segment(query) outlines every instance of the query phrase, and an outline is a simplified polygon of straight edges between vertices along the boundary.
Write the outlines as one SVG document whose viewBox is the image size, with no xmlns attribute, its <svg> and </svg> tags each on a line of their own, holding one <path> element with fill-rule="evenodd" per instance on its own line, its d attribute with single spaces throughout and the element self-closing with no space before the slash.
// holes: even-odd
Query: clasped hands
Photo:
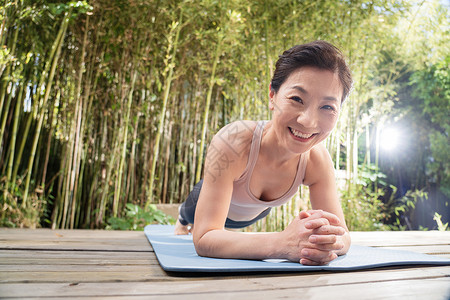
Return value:
<svg viewBox="0 0 450 300">
<path fill-rule="evenodd" d="M 345 245 L 342 237 L 347 231 L 341 226 L 339 226 L 340 222 L 339 218 L 334 214 L 320 210 L 310 210 L 308 211 L 301 211 L 298 217 L 295 218 L 283 232 L 285 236 L 287 244 L 287 258 L 292 261 L 297 261 L 304 265 L 323 265 L 328 263 L 338 257 L 337 252 L 343 249 Z"/>
</svg>

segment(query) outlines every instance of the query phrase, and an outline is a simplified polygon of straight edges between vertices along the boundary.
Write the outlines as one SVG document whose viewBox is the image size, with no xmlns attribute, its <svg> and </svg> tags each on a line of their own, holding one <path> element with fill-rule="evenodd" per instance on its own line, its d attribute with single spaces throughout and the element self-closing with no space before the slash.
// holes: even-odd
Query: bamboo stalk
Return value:
<svg viewBox="0 0 450 300">
<path fill-rule="evenodd" d="M 54 116 L 53 109 L 48 112 L 50 113 L 49 122 L 50 129 L 48 134 L 47 143 L 44 165 L 41 179 L 41 183 L 40 185 L 44 195 L 45 192 L 45 188 L 47 171 L 50 153 L 51 143 L 53 135 L 54 126 L 52 126 L 53 114 Z"/>
<path fill-rule="evenodd" d="M 160 205 L 162 203 L 168 203 L 166 202 L 167 192 L 167 186 L 169 178 L 169 167 L 170 147 L 170 143 L 172 135 L 172 122 L 168 122 L 168 131 L 166 135 L 166 150 L 165 157 L 164 172 L 163 181 L 162 192 L 162 196 L 159 201 Z"/>
<path fill-rule="evenodd" d="M 17 98 L 13 121 L 11 138 L 10 147 L 10 156 L 8 164 L 7 175 L 7 182 L 11 182 L 11 190 L 13 190 L 15 186 L 15 180 L 13 181 L 11 180 L 12 176 L 12 172 L 14 163 L 15 153 L 15 149 L 17 137 L 18 127 L 23 98 L 23 92 L 25 88 L 25 82 L 22 82 L 22 84 L 20 88 L 19 94 Z"/>
<path fill-rule="evenodd" d="M 126 157 L 126 153 L 128 136 L 128 127 L 132 102 L 134 90 L 137 74 L 137 70 L 135 70 L 132 79 L 131 86 L 128 98 L 127 109 L 125 121 L 125 131 L 122 146 L 122 152 L 119 167 L 118 177 L 117 186 L 118 184 L 117 191 L 118 196 L 114 198 L 113 209 L 113 217 L 117 217 L 119 200 L 120 194 L 121 192 L 122 174 Z"/>
<path fill-rule="evenodd" d="M 76 107 L 75 122 L 76 126 L 74 147 L 73 149 L 74 153 L 73 158 L 72 173 L 70 185 L 70 193 L 72 205 L 70 220 L 70 229 L 74 228 L 76 205 L 78 197 L 76 197 L 77 193 L 80 170 L 79 168 L 81 159 L 81 153 L 82 147 L 81 147 L 82 123 L 82 117 L 84 114 L 83 105 L 83 97 L 81 93 L 81 89 L 83 77 L 85 70 L 85 59 L 86 52 L 87 38 L 89 27 L 89 14 L 86 17 L 85 27 L 80 60 L 80 64 L 78 68 L 78 81 L 75 96 L 77 100 Z"/>
<path fill-rule="evenodd" d="M 136 180 L 135 172 L 136 158 L 136 153 L 137 137 L 139 125 L 140 114 L 138 111 L 135 118 L 135 122 L 133 128 L 133 135 L 131 148 L 129 168 L 128 173 L 126 190 L 125 201 L 129 202 L 130 198 L 134 204 L 134 199 Z M 142 102 L 145 94 L 141 92 L 141 102 Z"/>
<path fill-rule="evenodd" d="M 62 215 L 61 211 L 63 206 L 63 194 L 64 188 L 63 188 L 65 176 L 65 169 L 68 162 L 67 160 L 62 160 L 61 163 L 60 171 L 59 172 L 60 174 L 58 182 L 58 190 L 54 207 L 52 213 L 51 218 L 52 224 L 51 229 L 55 229 L 60 227 Z M 65 157 L 67 147 L 63 147 L 62 157 Z"/>
<path fill-rule="evenodd" d="M 143 177 L 142 184 L 145 185 L 149 182 L 148 181 L 149 172 L 151 172 L 148 167 L 149 163 L 149 154 L 151 146 L 151 142 L 152 140 L 149 135 L 150 134 L 146 134 L 145 136 L 144 134 L 143 146 L 144 144 L 143 153 L 143 160 L 144 158 L 143 165 L 144 174 Z M 145 202 L 147 198 L 146 193 L 146 189 L 142 189 L 142 191 L 140 197 L 140 205 L 144 205 Z M 150 132 L 151 125 L 150 118 L 146 117 L 148 118 L 145 118 L 144 126 L 148 133 L 149 132 Z M 150 115 L 150 105 L 147 105 L 147 109 L 145 112 L 144 117 Z M 152 192 L 149 189 L 148 193 Z"/>
<path fill-rule="evenodd" d="M 84 152 L 86 162 L 87 149 L 89 148 L 91 138 L 94 131 L 93 113 L 92 106 L 94 95 L 91 95 L 91 83 L 95 68 L 95 72 L 92 89 L 94 91 L 96 90 L 100 74 L 100 67 L 94 67 L 95 58 L 99 57 L 102 62 L 105 52 L 103 48 L 97 57 L 97 43 L 91 55 L 90 68 L 85 82 L 86 84 L 84 91 L 85 97 L 88 101 L 85 111 L 87 116 L 82 121 L 83 132 L 85 132 L 86 125 L 88 129 L 88 134 L 87 132 L 88 141 L 85 145 L 86 148 Z M 92 182 L 90 182 L 91 186 L 86 189 L 90 191 L 87 196 L 87 202 L 86 209 L 84 226 L 87 227 L 93 228 L 94 222 L 91 222 L 91 218 L 94 217 L 92 212 L 94 191 L 100 188 L 97 186 L 99 174 L 101 174 L 101 159 L 96 159 L 95 141 L 98 139 L 93 138 L 92 141 L 92 153 L 94 162 L 92 167 L 93 171 L 92 174 L 95 174 Z M 98 30 L 97 35 L 98 37 Z"/>
<path fill-rule="evenodd" d="M 166 56 L 167 58 L 165 63 L 166 67 L 165 76 L 164 93 L 162 106 L 158 124 L 158 131 L 155 140 L 150 178 L 149 187 L 149 196 L 146 205 L 147 208 L 153 201 L 153 190 L 155 177 L 156 165 L 159 155 L 160 141 L 164 125 L 165 116 L 166 112 L 168 99 L 173 77 L 173 73 L 175 65 L 174 60 L 175 62 L 179 38 L 181 29 L 182 14 L 181 12 L 180 22 L 174 22 L 172 25 L 170 36 L 171 37 L 173 33 L 172 32 L 176 29 L 174 41 L 170 38 Z"/>
<path fill-rule="evenodd" d="M 107 199 L 109 195 L 110 181 L 114 171 L 116 169 L 114 166 L 116 163 L 116 157 L 118 150 L 119 152 L 120 144 L 119 146 L 120 141 L 119 137 L 115 136 L 113 145 L 112 149 L 108 163 L 106 167 L 106 175 L 105 182 L 102 193 L 101 198 L 101 207 L 100 205 L 98 216 L 96 221 L 98 227 L 104 220 L 106 211 L 107 203 Z"/>
<path fill-rule="evenodd" d="M 353 145 L 352 149 L 353 159 L 352 158 L 353 166 L 353 178 L 356 180 L 358 177 L 358 164 L 359 166 L 358 159 L 358 121 L 359 103 L 354 103 L 354 107 L 353 128 L 352 127 L 353 135 Z"/>
<path fill-rule="evenodd" d="M 218 38 L 218 42 L 215 51 L 212 69 L 209 82 L 209 86 L 207 95 L 206 99 L 205 108 L 203 115 L 202 129 L 201 134 L 199 152 L 197 162 L 197 166 L 195 179 L 196 183 L 200 181 L 201 177 L 203 162 L 204 149 L 205 145 L 206 134 L 208 122 L 208 118 L 210 107 L 211 99 L 213 88 L 215 84 L 216 78 L 215 79 L 216 73 L 216 69 L 220 53 L 222 52 L 222 46 L 223 38 L 220 37 L 220 33 L 218 33 L 219 37 Z"/>
<path fill-rule="evenodd" d="M 68 24 L 72 11 L 72 7 L 66 14 L 62 22 L 60 30 L 54 44 L 55 48 L 57 48 L 53 61 L 46 88 L 46 92 L 44 96 L 43 103 L 42 111 L 39 118 L 31 150 L 31 153 L 27 169 L 27 175 L 25 184 L 25 188 L 23 201 L 22 205 L 26 208 L 29 188 L 31 176 L 36 149 L 38 142 L 43 121 L 44 115 L 44 106 L 48 99 L 53 81 L 53 78 L 63 42 L 63 38 L 67 29 Z"/>
<path fill-rule="evenodd" d="M 193 147 L 192 156 L 190 161 L 192 162 L 192 167 L 191 171 L 189 175 L 190 181 L 190 188 L 191 188 L 197 183 L 195 173 L 196 175 L 196 166 L 198 166 L 198 164 L 196 164 L 197 152 L 198 147 L 197 145 L 198 125 L 200 122 L 200 101 L 195 101 L 195 114 L 194 123 L 193 138 L 191 139 L 193 142 Z"/>
<path fill-rule="evenodd" d="M 83 181 L 84 171 L 86 160 L 81 160 L 81 164 L 79 174 L 75 183 L 75 188 L 76 194 L 75 196 L 78 201 L 79 204 L 80 202 L 80 205 L 76 206 L 76 212 L 74 224 L 74 228 L 78 228 L 81 222 L 80 218 L 81 210 L 84 208 L 81 196 L 83 191 L 82 188 L 78 190 L 78 183 Z"/>
<path fill-rule="evenodd" d="M 14 165 L 12 174 L 11 179 L 12 182 L 15 182 L 20 164 L 22 160 L 22 155 L 24 150 L 28 135 L 28 133 L 31 127 L 32 120 L 33 118 L 31 113 L 27 113 L 22 119 L 26 119 L 25 126 L 25 128 L 23 132 L 21 142 L 19 146 L 15 161 L 14 160 Z"/>
<path fill-rule="evenodd" d="M 30 89 L 30 98 L 36 98 L 31 109 L 30 113 L 28 113 L 25 124 L 25 128 L 22 135 L 22 139 L 20 145 L 17 155 L 17 159 L 15 161 L 11 180 L 15 181 L 22 158 L 23 152 L 28 138 L 28 134 L 34 119 L 33 117 L 33 113 L 37 115 L 37 113 L 39 106 L 39 98 L 41 95 L 41 91 L 48 74 L 50 70 L 51 64 L 55 55 L 59 39 L 61 38 L 62 32 L 60 27 L 58 34 L 52 46 L 47 62 L 43 71 L 40 77 L 39 82 L 37 86 L 37 90 L 36 94 L 32 95 L 32 89 Z M 32 82 L 36 82 L 36 74 L 34 74 Z"/>
<path fill-rule="evenodd" d="M 7 98 L 6 104 L 4 106 L 4 98 L 6 94 L 6 87 L 8 84 L 5 79 L 0 97 L 0 117 L 2 114 L 2 118 L 0 130 L 0 154 L 2 149 L 1 145 L 5 128 L 7 118 L 9 114 L 9 109 L 11 102 L 13 91 L 14 86 L 14 81 L 9 81 L 10 88 L 10 92 Z M 16 45 L 18 37 L 19 29 L 20 28 L 16 28 L 12 42 L 11 53 L 9 54 L 14 55 L 15 53 Z M 10 62 L 6 69 L 6 74 L 5 78 L 6 78 L 10 75 L 12 67 Z"/>
<path fill-rule="evenodd" d="M 64 179 L 64 188 L 63 193 L 64 197 L 64 202 L 61 228 L 67 228 L 70 221 L 70 217 L 71 201 L 73 201 L 73 190 L 71 187 L 72 178 L 75 176 L 73 167 L 73 162 L 75 153 L 74 149 L 75 145 L 75 141 L 74 137 L 76 129 L 77 128 L 73 126 L 74 122 L 76 125 L 77 116 L 79 112 L 78 107 L 76 102 L 75 105 L 75 110 L 73 118 L 68 122 L 67 126 L 69 126 L 69 143 L 65 145 L 68 155 L 68 162 L 66 171 L 66 175 Z M 70 98 L 74 97 L 74 89 L 73 84 L 70 89 Z"/>
<path fill-rule="evenodd" d="M 371 162 L 371 156 L 370 158 L 371 153 L 370 149 L 371 145 L 370 140 L 370 133 L 369 124 L 367 123 L 365 127 L 366 139 L 366 162 L 367 166 L 370 166 Z"/>
<path fill-rule="evenodd" d="M 3 6 L 2 13 L 2 20 L 3 18 L 0 28 L 0 45 L 4 45 L 4 40 L 5 36 L 4 32 L 6 31 L 6 25 L 7 15 L 6 10 Z M 1 77 L 1 72 L 0 75 Z"/>
<path fill-rule="evenodd" d="M 73 229 L 75 213 L 77 199 L 76 195 L 77 191 L 76 184 L 78 181 L 79 174 L 80 154 L 80 150 L 81 120 L 83 112 L 83 101 L 81 96 L 76 104 L 76 112 L 74 116 L 74 124 L 76 124 L 75 131 L 75 139 L 72 145 L 71 150 L 73 152 L 71 172 L 70 178 L 69 189 L 69 196 L 70 198 L 68 203 L 71 203 L 71 213 L 69 221 L 69 228 Z"/>
</svg>

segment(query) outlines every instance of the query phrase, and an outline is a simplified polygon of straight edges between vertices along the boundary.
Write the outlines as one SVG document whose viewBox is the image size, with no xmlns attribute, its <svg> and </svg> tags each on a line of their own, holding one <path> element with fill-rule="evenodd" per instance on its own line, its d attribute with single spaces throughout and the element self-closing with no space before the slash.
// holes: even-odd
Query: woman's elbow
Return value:
<svg viewBox="0 0 450 300">
<path fill-rule="evenodd" d="M 341 255 L 345 255 L 348 251 L 351 245 L 351 237 L 348 231 L 342 236 L 342 238 L 343 248 L 336 254 Z"/>
<path fill-rule="evenodd" d="M 194 230 L 193 235 L 193 240 L 194 246 L 196 251 L 199 256 L 210 256 L 210 246 L 208 246 L 208 243 L 206 237 L 205 239 L 205 234 L 208 232 L 200 234 Z"/>
</svg>

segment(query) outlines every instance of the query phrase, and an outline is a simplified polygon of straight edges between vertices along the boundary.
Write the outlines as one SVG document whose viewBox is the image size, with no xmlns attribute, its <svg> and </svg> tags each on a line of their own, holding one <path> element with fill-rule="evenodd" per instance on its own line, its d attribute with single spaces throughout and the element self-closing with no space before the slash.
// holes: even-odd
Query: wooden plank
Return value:
<svg viewBox="0 0 450 300">
<path fill-rule="evenodd" d="M 384 249 L 398 250 L 411 251 L 425 254 L 441 256 L 450 255 L 450 245 L 428 245 L 424 246 L 390 246 L 378 247 Z"/>
<path fill-rule="evenodd" d="M 143 232 L 119 231 L 95 231 L 91 230 L 81 231 L 79 230 L 74 233 L 70 231 L 54 231 L 44 229 L 40 230 L 24 230 L 23 232 L 19 230 L 6 230 L 0 230 L 0 249 L 15 249 L 68 250 L 88 250 L 111 251 L 152 251 L 152 247 L 146 238 Z M 85 236 L 81 235 L 85 232 Z"/>
<path fill-rule="evenodd" d="M 226 290 L 222 293 L 218 292 L 213 294 L 202 294 L 201 296 L 209 299 L 213 297 L 216 299 L 244 299 L 248 300 L 275 299 L 304 299 L 327 300 L 341 298 L 348 300 L 375 299 L 385 300 L 388 299 L 413 299 L 444 300 L 449 299 L 450 294 L 449 290 L 450 280 L 438 278 L 425 280 L 420 279 L 414 280 L 406 280 L 382 282 L 374 282 L 359 284 L 352 284 L 337 286 L 329 285 L 318 288 L 303 287 L 299 288 L 272 290 L 250 291 L 239 291 L 235 292 Z M 173 297 L 172 295 L 156 296 L 147 299 L 169 299 Z M 196 297 L 192 294 L 187 296 L 183 295 L 176 295 L 184 299 L 193 299 Z"/>
<path fill-rule="evenodd" d="M 13 272 L 19 273 L 21 272 L 25 273 L 32 272 L 59 272 L 63 273 L 70 272 L 82 272 L 80 273 L 93 272 L 95 273 L 100 272 L 138 272 L 143 273 L 152 268 L 156 268 L 154 266 L 159 266 L 155 260 L 153 264 L 147 263 L 149 264 L 107 264 L 103 265 L 99 264 L 82 264 L 78 263 L 74 264 L 42 264 L 26 265 L 22 264 L 0 265 L 0 272 L 7 272 L 10 274 Z M 64 278 L 64 275 L 59 276 Z"/>
<path fill-rule="evenodd" d="M 49 240 L 42 239 L 38 240 L 26 239 L 9 241 L 5 242 L 0 240 L 0 249 L 26 249 L 57 250 L 88 250 L 111 251 L 152 251 L 152 248 L 149 242 L 144 238 L 123 240 L 109 239 L 98 239 L 100 240 L 85 239 L 79 238 L 81 239 Z"/>
<path fill-rule="evenodd" d="M 149 251 L 145 252 L 107 251 L 79 251 L 53 250 L 0 250 L 0 265 L 4 260 L 13 258 L 22 259 L 37 259 L 35 260 L 44 259 L 63 259 L 72 258 L 81 260 L 90 259 L 114 259 L 119 260 L 123 259 L 132 260 L 140 260 L 150 258 L 155 259 L 154 253 Z"/>
<path fill-rule="evenodd" d="M 47 271 L 39 272 L 3 272 L 0 276 L 0 283 L 12 284 L 13 283 L 70 283 L 74 282 L 78 283 L 83 282 L 94 282 L 98 283 L 109 282 L 123 282 L 146 281 L 160 281 L 164 280 L 171 281 L 179 281 L 175 278 L 168 277 L 166 272 L 165 272 L 160 268 L 154 267 L 156 268 L 148 268 L 144 271 L 120 271 L 106 270 L 97 272 L 85 271 L 66 272 L 56 271 L 51 272 Z"/>
<path fill-rule="evenodd" d="M 83 229 L 65 230 L 53 230 L 44 228 L 38 229 L 29 229 L 7 228 L 0 228 L 0 238 L 7 237 L 8 240 L 21 239 L 24 237 L 38 239 L 50 237 L 63 238 L 63 237 L 70 238 L 103 239 L 101 238 L 109 239 L 113 238 L 118 239 L 122 239 L 137 238 L 144 237 L 144 231 L 131 231 L 109 230 L 87 230 Z"/>
<path fill-rule="evenodd" d="M 155 279 L 160 279 L 167 275 L 161 268 L 153 252 L 102 252 L 96 251 L 92 252 L 76 251 L 46 251 L 24 250 L 10 250 L 9 255 L 7 249 L 0 252 L 0 282 L 48 282 L 85 281 L 83 282 L 134 280 L 141 278 L 148 280 Z"/>
<path fill-rule="evenodd" d="M 432 268 L 419 268 L 399 270 L 380 270 L 344 273 L 323 273 L 269 276 L 243 277 L 214 278 L 210 276 L 208 280 L 193 278 L 189 280 L 166 281 L 138 282 L 107 282 L 103 283 L 93 282 L 39 283 L 17 283 L 0 284 L 0 294 L 4 297 L 73 297 L 82 296 L 86 297 L 111 296 L 147 296 L 180 295 L 184 300 L 184 296 L 195 295 L 209 298 L 215 295 L 220 296 L 223 292 L 231 298 L 245 298 L 258 295 L 265 298 L 273 292 L 287 291 L 286 296 L 294 296 L 305 295 L 304 291 L 300 294 L 296 293 L 297 289 L 320 290 L 330 287 L 341 292 L 347 290 L 348 292 L 360 289 L 364 286 L 380 283 L 384 285 L 399 282 L 431 282 L 436 279 L 445 279 L 439 282 L 439 289 L 444 281 L 448 285 L 450 278 L 444 276 L 449 276 L 449 268 L 439 267 Z"/>
<path fill-rule="evenodd" d="M 135 251 L 151 251 L 152 249 L 147 239 L 142 231 L 117 231 L 95 230 L 61 230 L 39 229 L 34 230 L 30 229 L 0 229 L 0 249 L 54 249 L 77 250 L 94 250 Z"/>
<path fill-rule="evenodd" d="M 90 257 L 92 258 L 84 258 L 80 259 L 80 257 L 74 256 L 75 257 L 59 258 L 0 258 L 0 270 L 4 270 L 11 266 L 17 266 L 17 269 L 13 270 L 19 270 L 20 266 L 27 266 L 50 265 L 54 266 L 65 265 L 81 265 L 85 266 L 90 265 L 106 266 L 115 265 L 129 265 L 133 266 L 140 265 L 159 265 L 159 264 L 155 257 L 143 258 L 140 259 L 134 258 L 121 257 L 111 258 L 106 257 L 102 258 Z"/>
<path fill-rule="evenodd" d="M 381 231 L 377 232 L 350 232 L 352 243 L 368 246 L 397 246 L 420 245 L 450 245 L 450 231 Z"/>
</svg>

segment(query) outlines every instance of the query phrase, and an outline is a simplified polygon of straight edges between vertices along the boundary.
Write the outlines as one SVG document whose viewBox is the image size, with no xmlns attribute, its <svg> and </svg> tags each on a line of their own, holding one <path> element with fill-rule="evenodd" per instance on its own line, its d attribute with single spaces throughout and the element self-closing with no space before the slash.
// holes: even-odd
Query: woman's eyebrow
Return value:
<svg viewBox="0 0 450 300">
<path fill-rule="evenodd" d="M 291 89 L 294 89 L 299 91 L 304 94 L 308 95 L 309 94 L 307 90 L 306 91 L 303 87 L 296 85 L 294 86 L 292 86 Z M 322 98 L 325 100 L 330 101 L 338 101 L 336 97 L 332 96 L 326 96 Z"/>
<path fill-rule="evenodd" d="M 308 94 L 308 93 L 303 87 L 296 85 L 294 86 L 292 86 L 291 89 L 294 89 L 300 91 L 301 93 Z"/>
<path fill-rule="evenodd" d="M 325 99 L 323 100 L 333 101 L 337 101 L 335 102 L 339 101 L 334 97 L 332 96 L 327 96 L 323 98 Z"/>
</svg>

